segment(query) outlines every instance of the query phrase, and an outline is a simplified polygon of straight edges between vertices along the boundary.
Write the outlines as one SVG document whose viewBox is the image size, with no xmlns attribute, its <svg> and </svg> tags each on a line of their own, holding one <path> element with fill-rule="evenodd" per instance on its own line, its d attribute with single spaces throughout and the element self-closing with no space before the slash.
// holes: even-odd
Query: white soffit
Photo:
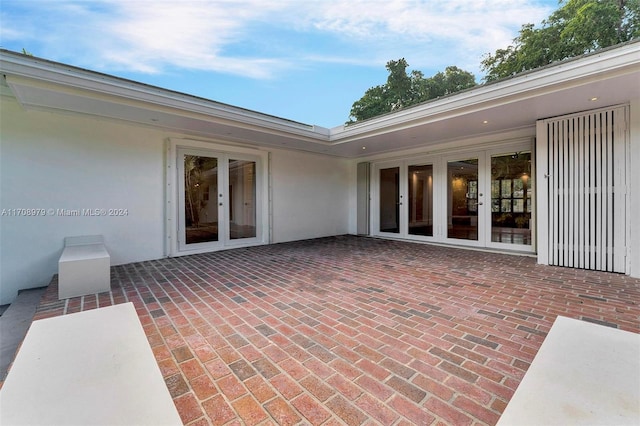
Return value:
<svg viewBox="0 0 640 426">
<path fill-rule="evenodd" d="M 267 116 L 262 123 L 256 113 L 238 117 L 235 112 L 225 113 L 207 111 L 206 106 L 178 107 L 145 102 L 124 97 L 90 91 L 27 78 L 7 75 L 7 82 L 23 108 L 28 109 L 48 111 L 52 110 L 63 113 L 90 115 L 96 118 L 105 118 L 133 123 L 174 132 L 181 132 L 191 135 L 213 138 L 222 138 L 230 141 L 262 145 L 294 147 L 305 150 L 322 152 L 323 148 L 328 148 L 328 130 L 287 121 Z"/>
<path fill-rule="evenodd" d="M 640 42 L 633 42 L 491 84 L 476 87 L 466 91 L 349 126 L 339 126 L 331 129 L 300 123 L 106 75 L 5 51 L 0 52 L 0 66 L 8 84 L 16 98 L 25 109 L 52 110 L 129 122 L 185 134 L 262 146 L 283 147 L 346 157 L 355 157 L 423 146 L 431 146 L 455 140 L 533 127 L 538 119 L 624 103 L 640 97 Z"/>
</svg>

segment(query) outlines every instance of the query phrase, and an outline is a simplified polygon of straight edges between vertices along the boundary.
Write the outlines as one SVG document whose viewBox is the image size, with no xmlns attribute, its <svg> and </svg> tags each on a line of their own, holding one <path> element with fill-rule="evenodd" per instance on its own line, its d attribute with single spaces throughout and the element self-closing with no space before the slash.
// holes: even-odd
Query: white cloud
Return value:
<svg viewBox="0 0 640 426">
<path fill-rule="evenodd" d="M 2 40 L 23 40 L 25 49 L 32 50 L 30 43 L 42 43 L 44 57 L 65 61 L 72 56 L 75 64 L 108 71 L 118 69 L 148 73 L 157 73 L 176 68 L 217 71 L 261 79 L 269 78 L 284 70 L 305 66 L 304 60 L 376 65 L 401 56 L 406 56 L 413 68 L 456 64 L 462 67 L 478 63 L 481 55 L 509 44 L 523 23 L 538 22 L 552 11 L 538 0 L 513 1 L 509 0 L 313 0 L 309 1 L 291 0 L 104 0 L 92 1 L 70 0 L 46 1 L 3 0 Z M 306 43 L 297 39 L 327 36 L 333 40 L 331 44 L 315 41 Z M 275 44 L 286 43 L 286 49 Z"/>
<path fill-rule="evenodd" d="M 481 55 L 509 45 L 523 23 L 539 22 L 551 12 L 550 7 L 527 1 L 497 0 L 425 0 L 421 1 L 401 0 L 378 1 L 364 0 L 316 2 L 313 12 L 305 23 L 325 32 L 359 40 L 363 44 L 370 43 L 374 50 L 377 45 L 378 57 L 381 49 L 387 59 L 397 58 L 393 51 L 413 52 L 418 59 L 423 51 L 424 62 L 411 65 L 424 66 L 436 58 L 450 64 L 471 59 L 477 64 Z"/>
<path fill-rule="evenodd" d="M 267 78 L 277 69 L 287 66 L 276 58 L 244 57 L 234 57 L 223 54 L 225 47 L 244 37 L 243 33 L 246 25 L 268 11 L 268 8 L 260 7 L 254 2 L 232 2 L 186 1 L 180 2 L 158 1 L 153 2 L 139 1 L 120 1 L 112 3 L 117 7 L 117 18 L 109 23 L 108 31 L 115 45 L 109 52 L 110 59 L 124 66 L 145 67 L 150 70 L 157 70 L 168 65 L 193 69 L 218 71 L 249 76 L 255 78 Z"/>
</svg>

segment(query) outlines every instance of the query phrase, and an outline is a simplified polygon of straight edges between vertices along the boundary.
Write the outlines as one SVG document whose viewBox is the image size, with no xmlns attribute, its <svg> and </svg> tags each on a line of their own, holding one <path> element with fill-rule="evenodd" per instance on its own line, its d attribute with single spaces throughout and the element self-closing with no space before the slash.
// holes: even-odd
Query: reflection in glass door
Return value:
<svg viewBox="0 0 640 426">
<path fill-rule="evenodd" d="M 235 160 L 231 159 L 229 161 L 229 239 L 251 238 L 256 237 L 256 211 L 255 207 L 256 203 L 256 161 Z"/>
<path fill-rule="evenodd" d="M 477 241 L 479 238 L 478 225 L 478 219 L 479 205 L 483 204 L 479 201 L 478 182 L 479 184 L 478 167 L 478 158 L 453 161 L 448 161 L 447 166 L 448 186 L 447 221 L 448 219 L 447 234 L 447 238 L 470 240 Z"/>
<path fill-rule="evenodd" d="M 428 236 L 433 236 L 433 165 L 412 165 L 408 167 L 408 197 L 409 202 L 408 217 L 408 233 L 411 235 Z"/>
<path fill-rule="evenodd" d="M 219 181 L 219 163 L 218 158 L 198 155 L 183 154 L 184 204 L 184 244 L 210 243 L 219 241 L 219 206 L 218 199 L 222 194 L 218 193 Z"/>
<path fill-rule="evenodd" d="M 393 167 L 380 169 L 379 174 L 379 192 L 380 196 L 379 217 L 379 228 L 380 232 L 391 233 L 400 233 L 400 208 L 401 204 L 400 185 L 400 171 L 399 167 Z"/>
<path fill-rule="evenodd" d="M 491 242 L 527 245 L 532 245 L 532 235 L 530 223 L 532 212 L 531 152 L 516 152 L 511 154 L 495 155 L 491 157 Z"/>
<path fill-rule="evenodd" d="M 530 141 L 521 142 L 473 152 L 466 151 L 438 156 L 428 156 L 399 160 L 385 161 L 372 166 L 372 207 L 370 215 L 373 235 L 429 242 L 440 242 L 464 246 L 483 247 L 530 252 L 534 250 L 535 220 L 532 202 L 534 198 Z"/>
<path fill-rule="evenodd" d="M 259 199 L 259 184 L 257 175 L 259 164 L 257 159 L 204 150 L 181 148 L 178 152 L 178 213 L 176 246 L 177 252 L 203 252 L 233 245 L 256 243 L 260 232 L 258 207 Z"/>
</svg>

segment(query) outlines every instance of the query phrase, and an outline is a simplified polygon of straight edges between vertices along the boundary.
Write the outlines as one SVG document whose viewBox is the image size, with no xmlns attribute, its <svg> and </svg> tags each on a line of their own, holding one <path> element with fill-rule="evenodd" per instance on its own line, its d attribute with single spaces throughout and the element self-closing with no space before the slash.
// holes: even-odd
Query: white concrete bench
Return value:
<svg viewBox="0 0 640 426">
<path fill-rule="evenodd" d="M 640 335 L 633 333 L 564 317 L 558 316 L 527 372 L 498 422 L 497 426 L 558 425 L 640 425 Z"/>
<path fill-rule="evenodd" d="M 104 238 L 100 235 L 66 237 L 63 251 L 58 263 L 58 298 L 62 299 L 110 291 L 110 257 L 104 244 Z"/>
<path fill-rule="evenodd" d="M 25 338 L 0 392 L 0 425 L 183 425 L 132 303 L 118 305 L 46 319 L 34 321 Z"/>
</svg>

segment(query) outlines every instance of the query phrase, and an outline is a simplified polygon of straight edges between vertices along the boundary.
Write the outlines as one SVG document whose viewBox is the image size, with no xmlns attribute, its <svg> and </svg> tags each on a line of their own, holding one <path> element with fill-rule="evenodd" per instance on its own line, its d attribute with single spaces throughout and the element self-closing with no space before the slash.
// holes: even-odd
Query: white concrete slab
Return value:
<svg viewBox="0 0 640 426">
<path fill-rule="evenodd" d="M 565 317 L 558 317 L 555 322 L 526 374 L 498 422 L 500 426 L 519 425 L 640 425 L 640 335 Z"/>
<path fill-rule="evenodd" d="M 181 421 L 154 357 L 132 303 L 128 303 L 34 322 L 28 332 L 0 393 L 0 425 L 180 425 Z"/>
<path fill-rule="evenodd" d="M 0 316 L 0 380 L 4 379 L 8 369 L 15 356 L 19 346 L 23 340 L 29 328 L 42 296 L 45 292 L 45 288 L 37 288 L 39 289 L 22 290 L 11 304 L 9 308 Z"/>
</svg>

